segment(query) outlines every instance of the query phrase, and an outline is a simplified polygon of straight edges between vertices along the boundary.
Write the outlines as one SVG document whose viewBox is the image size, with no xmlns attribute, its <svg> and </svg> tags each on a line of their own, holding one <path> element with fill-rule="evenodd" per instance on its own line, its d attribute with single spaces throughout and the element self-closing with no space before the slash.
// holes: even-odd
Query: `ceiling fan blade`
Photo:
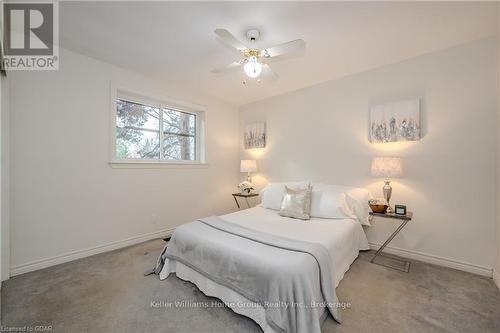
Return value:
<svg viewBox="0 0 500 333">
<path fill-rule="evenodd" d="M 224 29 L 216 29 L 214 32 L 220 40 L 227 44 L 228 45 L 242 52 L 248 48 L 242 43 L 233 35 L 228 31 Z"/>
<path fill-rule="evenodd" d="M 275 72 L 272 69 L 269 65 L 264 63 L 262 66 L 262 71 L 261 76 L 265 79 L 273 80 L 277 80 L 279 77 L 279 75 Z"/>
<path fill-rule="evenodd" d="M 243 52 L 237 49 L 232 46 L 227 44 L 226 42 L 221 39 L 217 37 L 214 39 L 225 49 L 231 52 L 235 58 L 238 58 L 242 56 Z"/>
<path fill-rule="evenodd" d="M 285 55 L 291 53 L 297 53 L 304 50 L 306 45 L 305 41 L 301 39 L 295 40 L 268 48 L 261 51 L 261 56 L 265 58 L 273 58 Z"/>
<path fill-rule="evenodd" d="M 219 74 L 222 73 L 227 72 L 240 67 L 242 63 L 241 61 L 236 61 L 232 63 L 225 66 L 214 69 L 211 72 L 215 74 Z"/>
</svg>

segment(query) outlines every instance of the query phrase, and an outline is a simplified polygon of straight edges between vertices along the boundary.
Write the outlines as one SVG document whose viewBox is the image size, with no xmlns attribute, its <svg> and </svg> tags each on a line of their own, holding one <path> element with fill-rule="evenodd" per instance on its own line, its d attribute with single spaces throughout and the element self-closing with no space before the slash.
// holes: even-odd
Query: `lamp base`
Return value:
<svg viewBox="0 0 500 333">
<path fill-rule="evenodd" d="M 394 211 L 390 204 L 390 200 L 392 195 L 392 188 L 390 184 L 390 180 L 388 179 L 385 180 L 385 185 L 383 186 L 383 190 L 384 198 L 387 202 L 388 207 L 386 211 L 388 213 L 394 213 Z"/>
</svg>

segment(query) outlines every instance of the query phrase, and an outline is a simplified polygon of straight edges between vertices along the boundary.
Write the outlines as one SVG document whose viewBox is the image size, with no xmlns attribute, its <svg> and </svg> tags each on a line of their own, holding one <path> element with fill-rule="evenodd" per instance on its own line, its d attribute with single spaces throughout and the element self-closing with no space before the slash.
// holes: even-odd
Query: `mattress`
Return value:
<svg viewBox="0 0 500 333">
<path fill-rule="evenodd" d="M 369 250 L 368 242 L 361 226 L 357 221 L 350 219 L 331 219 L 313 218 L 308 221 L 298 220 L 280 216 L 277 211 L 259 206 L 252 208 L 221 216 L 225 221 L 243 226 L 252 229 L 292 239 L 318 243 L 322 245 L 328 250 L 335 273 L 332 279 L 336 288 L 344 275 L 358 255 L 360 250 Z M 171 272 L 175 272 L 177 277 L 195 284 L 205 295 L 219 298 L 235 312 L 247 316 L 253 320 L 267 333 L 273 332 L 272 328 L 267 325 L 264 307 L 251 301 L 238 293 L 205 277 L 187 266 L 174 260 L 168 260 L 160 273 L 160 279 L 165 279 Z M 327 312 L 322 314 L 322 319 L 326 318 Z"/>
</svg>

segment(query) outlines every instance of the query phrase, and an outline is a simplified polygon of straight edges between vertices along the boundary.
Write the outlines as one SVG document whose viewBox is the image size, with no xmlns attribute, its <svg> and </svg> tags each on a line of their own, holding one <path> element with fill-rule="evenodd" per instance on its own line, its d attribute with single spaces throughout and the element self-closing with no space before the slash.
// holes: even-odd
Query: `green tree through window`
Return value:
<svg viewBox="0 0 500 333">
<path fill-rule="evenodd" d="M 196 160 L 196 115 L 191 113 L 184 112 L 161 106 L 152 106 L 129 101 L 122 99 L 118 99 L 116 104 L 117 106 L 116 129 L 116 155 L 117 159 L 177 160 L 184 160 L 191 161 Z"/>
</svg>

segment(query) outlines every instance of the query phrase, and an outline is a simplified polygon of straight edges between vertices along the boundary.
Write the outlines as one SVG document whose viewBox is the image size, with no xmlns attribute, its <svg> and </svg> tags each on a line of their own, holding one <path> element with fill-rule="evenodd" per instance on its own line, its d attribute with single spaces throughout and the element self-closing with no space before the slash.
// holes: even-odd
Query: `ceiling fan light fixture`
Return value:
<svg viewBox="0 0 500 333">
<path fill-rule="evenodd" d="M 259 31 L 255 29 L 251 29 L 247 31 L 246 36 L 248 40 L 252 45 L 250 48 L 238 40 L 235 36 L 225 29 L 219 28 L 214 31 L 218 39 L 222 42 L 238 53 L 238 58 L 231 63 L 223 67 L 212 70 L 213 74 L 228 72 L 233 69 L 243 67 L 244 72 L 246 77 L 260 82 L 260 77 L 266 80 L 277 80 L 279 77 L 268 64 L 268 59 L 275 59 L 280 60 L 284 55 L 296 53 L 305 49 L 305 42 L 301 39 L 294 40 L 264 49 L 254 47 L 254 42 L 258 40 L 260 35 Z M 250 82 L 245 79 L 242 84 Z"/>
<path fill-rule="evenodd" d="M 257 77 L 261 74 L 262 70 L 262 66 L 258 61 L 257 57 L 253 56 L 248 59 L 248 60 L 244 66 L 244 70 L 247 76 L 251 78 L 253 78 Z"/>
</svg>

